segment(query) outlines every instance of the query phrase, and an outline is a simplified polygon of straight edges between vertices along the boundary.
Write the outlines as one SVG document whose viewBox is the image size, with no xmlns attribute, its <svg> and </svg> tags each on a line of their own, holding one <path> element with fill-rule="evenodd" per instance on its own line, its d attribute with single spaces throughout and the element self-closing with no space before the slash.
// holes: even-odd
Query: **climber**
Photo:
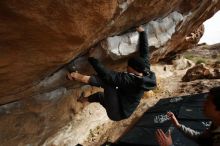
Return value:
<svg viewBox="0 0 220 146">
<path fill-rule="evenodd" d="M 156 86 L 156 78 L 154 72 L 150 71 L 149 55 L 149 51 L 148 44 L 147 35 L 144 29 L 140 26 L 135 29 L 139 32 L 139 57 L 133 57 L 128 60 L 127 67 L 127 72 L 118 72 L 107 69 L 109 68 L 104 67 L 102 63 L 98 60 L 92 57 L 90 57 L 87 59 L 97 73 L 97 75 L 87 76 L 88 75 L 83 75 L 77 72 L 68 73 L 67 75 L 70 80 L 74 80 L 89 84 L 93 86 L 102 87 L 104 90 L 104 92 L 98 92 L 87 97 L 80 99 L 80 101 L 84 102 L 88 101 L 89 102 L 99 102 L 106 110 L 108 117 L 112 120 L 117 121 L 128 118 L 134 111 L 140 102 L 140 100 L 144 93 L 144 91 L 148 91 L 154 89 Z"/>
<path fill-rule="evenodd" d="M 203 132 L 199 132 L 189 128 L 179 123 L 175 116 L 172 112 L 168 112 L 167 115 L 170 119 L 173 124 L 179 131 L 192 140 L 193 140 L 201 146 L 220 146 L 220 85 L 219 87 L 215 87 L 211 89 L 205 102 L 203 106 L 204 114 L 213 121 L 212 122 L 212 123 L 209 129 L 208 129 Z M 174 146 L 172 140 L 171 133 L 165 134 L 161 129 L 157 129 L 156 134 L 156 139 L 160 146 Z"/>
</svg>

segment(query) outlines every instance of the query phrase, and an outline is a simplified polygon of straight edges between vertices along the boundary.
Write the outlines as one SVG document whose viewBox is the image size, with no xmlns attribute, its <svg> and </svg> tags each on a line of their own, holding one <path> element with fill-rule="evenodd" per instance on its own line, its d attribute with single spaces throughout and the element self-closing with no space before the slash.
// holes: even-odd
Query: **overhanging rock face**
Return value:
<svg viewBox="0 0 220 146">
<path fill-rule="evenodd" d="M 0 80 L 0 132 L 0 141 L 2 145 L 24 144 L 41 144 L 51 135 L 68 122 L 74 119 L 78 106 L 76 99 L 85 89 L 81 84 L 71 83 L 65 79 L 66 71 L 64 65 L 75 58 L 78 68 L 85 73 L 90 73 L 91 69 L 87 67 L 86 54 L 89 48 L 95 46 L 98 57 L 104 59 L 107 64 L 118 61 L 117 59 L 121 58 L 135 52 L 136 40 L 135 31 L 128 34 L 124 33 L 141 24 L 146 24 L 146 28 L 148 28 L 149 42 L 151 46 L 151 62 L 155 63 L 171 54 L 187 48 L 192 44 L 197 43 L 202 34 L 202 28 L 198 30 L 204 21 L 211 17 L 220 7 L 219 1 L 215 0 L 175 0 L 171 1 L 163 0 L 153 0 L 149 1 L 143 0 L 108 0 L 100 1 L 86 0 L 76 1 L 68 0 L 62 1 L 56 0 L 52 1 L 48 0 L 40 1 L 35 0 L 31 1 L 21 0 L 14 1 L 10 0 L 1 0 L 0 5 Z M 115 39 L 119 43 L 118 38 L 122 40 L 120 46 L 115 48 Z M 199 32 L 199 37 L 192 37 L 192 32 Z M 110 55 L 114 60 L 109 59 L 108 54 L 106 57 L 106 49 Z M 108 44 L 110 47 L 101 48 Z M 111 39 L 114 40 L 113 45 L 111 45 Z M 124 48 L 129 48 L 129 51 L 125 51 Z M 187 35 L 190 39 L 186 40 Z M 72 89 L 71 94 L 69 89 Z M 71 96 L 75 98 L 69 98 Z"/>
<path fill-rule="evenodd" d="M 58 1 L 32 1 L 28 2 L 20 1 L 11 1 L 5 0 L 1 1 L 0 22 L 1 26 L 0 31 L 2 35 L 1 40 L 1 49 L 0 60 L 1 74 L 0 78 L 1 82 L 0 87 L 0 104 L 4 104 L 13 101 L 29 96 L 33 96 L 39 93 L 38 84 L 44 79 L 75 57 L 80 53 L 85 51 L 92 46 L 96 44 L 101 40 L 124 32 L 137 25 L 149 22 L 150 30 L 150 36 L 154 36 L 149 44 L 154 44 L 157 49 L 152 52 L 151 59 L 154 63 L 171 52 L 181 50 L 186 43 L 184 43 L 185 36 L 196 30 L 203 22 L 214 14 L 218 9 L 218 1 L 203 0 L 203 1 L 196 0 L 192 1 L 168 1 L 163 0 L 147 1 L 106 1 L 98 2 L 90 1 L 74 2 L 70 0 L 64 2 Z M 186 19 L 176 24 L 165 24 L 168 22 L 178 22 L 181 18 L 175 19 L 179 15 Z M 175 28 L 175 32 L 171 36 L 170 32 L 172 27 Z M 43 88 L 51 88 L 49 86 Z M 157 47 L 163 45 L 163 47 Z"/>
<path fill-rule="evenodd" d="M 172 36 L 176 31 L 176 26 L 184 20 L 183 15 L 175 11 L 175 12 L 170 13 L 169 15 L 162 19 L 160 18 L 154 21 L 151 21 L 145 25 L 142 26 L 147 30 L 149 46 L 152 47 L 159 49 L 159 48 L 164 46 L 170 40 Z M 122 58 L 123 56 L 127 56 L 137 51 L 138 36 L 138 32 L 128 32 L 128 33 L 118 36 L 108 37 L 105 41 L 101 42 L 103 49 L 107 49 L 107 52 L 111 57 L 114 60 Z"/>
</svg>

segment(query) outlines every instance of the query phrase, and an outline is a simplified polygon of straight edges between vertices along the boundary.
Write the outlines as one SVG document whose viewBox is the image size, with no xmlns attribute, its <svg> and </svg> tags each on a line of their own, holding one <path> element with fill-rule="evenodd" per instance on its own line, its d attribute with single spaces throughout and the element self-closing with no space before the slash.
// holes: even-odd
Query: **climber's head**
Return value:
<svg viewBox="0 0 220 146">
<path fill-rule="evenodd" d="M 128 72 L 135 73 L 136 72 L 142 74 L 146 71 L 145 62 L 144 64 L 144 59 L 143 59 L 139 57 L 135 57 L 131 58 L 128 60 L 127 69 Z"/>
</svg>

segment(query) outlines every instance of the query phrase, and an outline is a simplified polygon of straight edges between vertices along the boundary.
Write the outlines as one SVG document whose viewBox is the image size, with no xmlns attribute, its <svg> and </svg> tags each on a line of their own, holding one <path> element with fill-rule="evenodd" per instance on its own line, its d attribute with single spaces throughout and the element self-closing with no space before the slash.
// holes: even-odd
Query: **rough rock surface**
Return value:
<svg viewBox="0 0 220 146">
<path fill-rule="evenodd" d="M 207 79 L 211 77 L 212 75 L 210 69 L 207 67 L 206 67 L 204 63 L 200 63 L 202 64 L 199 64 L 188 70 L 187 71 L 185 75 L 183 76 L 182 81 L 188 82 L 186 81 L 192 81 L 198 79 L 203 79 L 207 78 Z"/>
<path fill-rule="evenodd" d="M 171 40 L 172 35 L 175 33 L 175 29 L 178 23 L 180 23 L 184 19 L 182 14 L 175 11 L 174 11 L 164 18 L 162 20 L 161 18 L 151 21 L 143 26 L 147 32 L 149 45 L 150 47 L 159 48 L 165 45 L 170 38 Z M 112 59 L 116 60 L 128 55 L 137 51 L 138 37 L 138 33 L 136 32 L 128 32 L 119 36 L 108 37 L 107 39 L 101 42 L 101 44 L 103 49 L 107 49 L 107 53 L 111 56 Z"/>
<path fill-rule="evenodd" d="M 195 63 L 181 56 L 181 57 L 178 58 L 172 61 L 173 64 L 175 69 L 180 70 L 186 69 L 195 65 Z"/>
<path fill-rule="evenodd" d="M 3 104 L 23 98 L 27 96 L 33 96 L 39 94 L 39 91 L 46 90 L 52 90 L 61 86 L 66 83 L 57 80 L 57 86 L 46 85 L 42 87 L 41 82 L 58 70 L 66 63 L 81 53 L 82 54 L 90 47 L 96 44 L 101 40 L 107 37 L 122 33 L 137 25 L 155 20 L 160 22 L 156 22 L 148 23 L 155 29 L 150 30 L 151 36 L 155 35 L 156 40 L 162 42 L 153 49 L 151 57 L 152 62 L 156 62 L 170 53 L 176 52 L 184 48 L 189 44 L 185 43 L 185 37 L 195 31 L 203 22 L 214 14 L 218 9 L 218 1 L 211 1 L 207 0 L 199 1 L 198 0 L 190 1 L 185 0 L 181 1 L 168 1 L 158 0 L 146 2 L 147 1 L 134 1 L 130 0 L 126 1 L 104 1 L 100 2 L 88 1 L 80 1 L 74 2 L 69 0 L 63 1 L 22 1 L 9 1 L 5 0 L 1 2 L 1 10 L 0 14 L 1 20 L 1 54 L 0 59 L 1 74 L 0 95 L 1 93 L 0 103 Z M 177 20 L 173 21 L 167 20 L 175 18 L 173 16 L 178 15 Z M 182 19 L 177 25 L 175 23 Z M 173 31 L 175 27 L 175 34 Z M 163 45 L 159 48 L 156 47 Z"/>
<path fill-rule="evenodd" d="M 187 71 L 185 75 L 183 76 L 182 81 L 183 81 L 187 82 L 199 79 L 220 79 L 220 69 L 219 67 L 213 68 L 206 67 L 204 63 L 200 63 L 202 64 L 199 64 L 195 66 L 188 70 Z"/>
<path fill-rule="evenodd" d="M 88 49 L 93 46 L 98 50 L 96 55 L 112 68 L 118 69 L 123 67 L 125 59 L 112 61 L 99 43 L 101 40 L 123 34 L 134 27 L 142 24 L 146 24 L 151 26 L 148 31 L 150 37 L 149 42 L 151 45 L 151 62 L 155 63 L 173 53 L 189 48 L 193 43 L 185 38 L 198 29 L 206 19 L 210 18 L 220 7 L 220 2 L 216 0 L 175 0 L 171 1 L 163 0 L 155 0 L 151 1 L 139 0 L 116 0 L 110 1 L 106 0 L 102 1 L 84 0 L 80 1 L 64 0 L 63 1 L 57 0 L 52 1 L 48 0 L 41 1 L 35 0 L 30 1 L 22 0 L 1 0 L 0 5 L 0 32 L 1 36 L 0 41 L 0 96 L 0 139 L 1 145 L 40 145 L 67 123 L 76 120 L 76 114 L 81 110 L 82 105 L 75 100 L 84 92 L 90 92 L 91 88 L 77 83 L 71 83 L 65 79 L 66 72 L 65 64 L 75 59 L 79 70 L 85 73 L 91 73 L 91 68 L 87 67 L 86 57 Z M 102 121 L 106 121 L 105 116 Z M 178 15 L 178 19 L 170 20 L 176 18 Z"/>
</svg>

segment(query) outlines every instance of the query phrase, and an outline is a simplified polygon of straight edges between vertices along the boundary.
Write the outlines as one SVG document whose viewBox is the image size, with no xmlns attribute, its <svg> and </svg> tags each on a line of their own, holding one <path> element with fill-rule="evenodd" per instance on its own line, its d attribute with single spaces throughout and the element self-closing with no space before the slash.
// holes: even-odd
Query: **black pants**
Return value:
<svg viewBox="0 0 220 146">
<path fill-rule="evenodd" d="M 117 95 L 117 91 L 116 87 L 109 85 L 103 81 L 97 76 L 91 76 L 89 83 L 90 85 L 98 87 L 102 87 L 104 90 L 104 92 L 98 92 L 89 96 L 88 99 L 89 102 L 99 102 L 106 110 L 108 116 L 111 120 L 118 121 L 123 119 L 121 115 L 121 109 L 118 96 Z"/>
</svg>

